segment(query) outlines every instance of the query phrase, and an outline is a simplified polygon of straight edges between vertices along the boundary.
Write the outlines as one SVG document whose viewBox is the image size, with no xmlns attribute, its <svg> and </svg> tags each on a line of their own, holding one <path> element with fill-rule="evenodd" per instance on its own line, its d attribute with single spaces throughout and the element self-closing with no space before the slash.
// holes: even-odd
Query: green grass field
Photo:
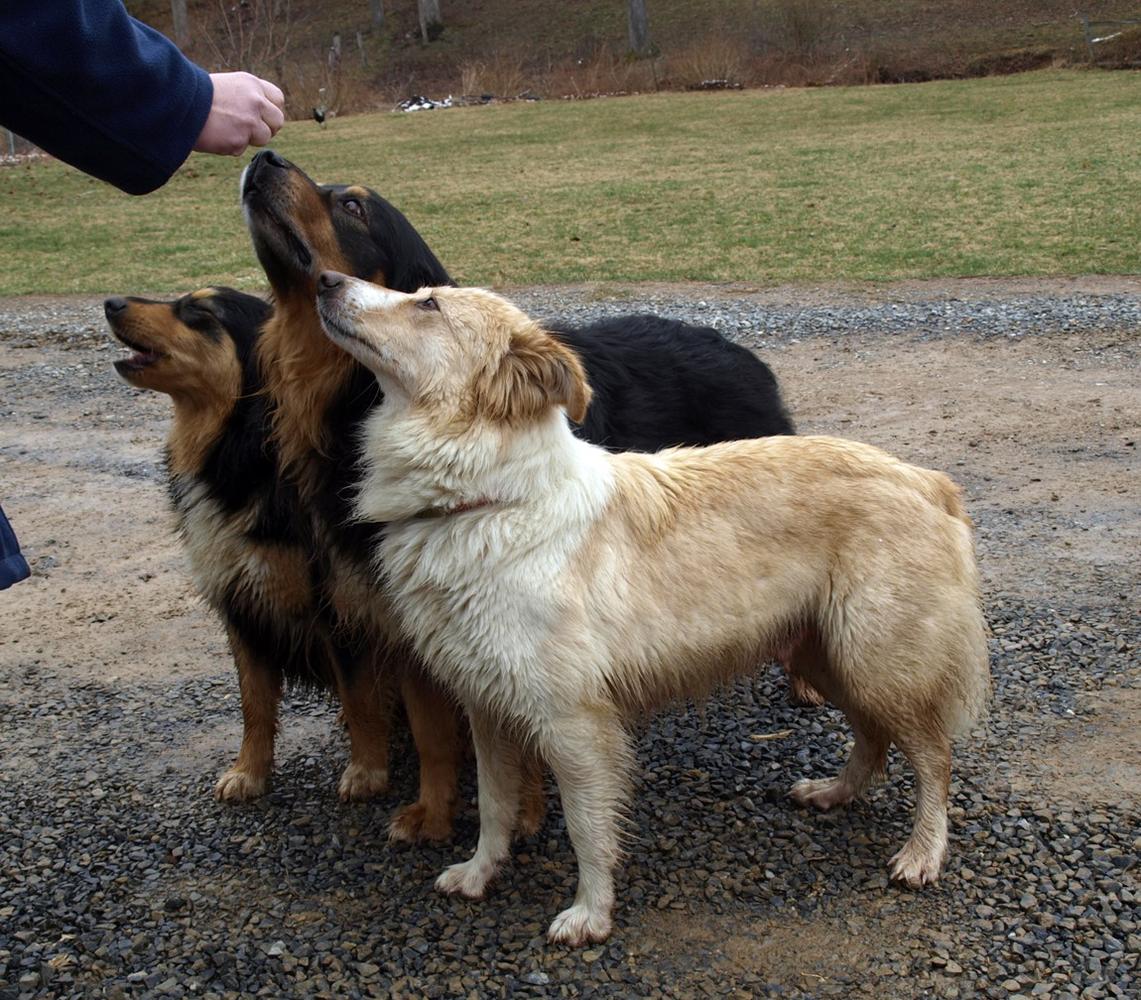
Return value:
<svg viewBox="0 0 1141 1000">
<path fill-rule="evenodd" d="M 986 275 L 1058 275 L 1141 272 L 1141 73 L 1047 72 L 1009 77 L 900 86 L 659 95 L 585 102 L 540 102 L 404 115 L 380 114 L 338 119 L 323 131 L 308 121 L 288 125 L 273 145 L 319 180 L 369 184 L 404 211 L 460 282 L 500 285 L 602 281 L 728 281 L 758 284 Z M 264 283 L 246 236 L 236 194 L 241 161 L 195 155 L 166 188 L 146 198 L 130 198 L 55 162 L 0 167 L 0 294 L 179 291 L 214 282 L 255 289 Z"/>
</svg>

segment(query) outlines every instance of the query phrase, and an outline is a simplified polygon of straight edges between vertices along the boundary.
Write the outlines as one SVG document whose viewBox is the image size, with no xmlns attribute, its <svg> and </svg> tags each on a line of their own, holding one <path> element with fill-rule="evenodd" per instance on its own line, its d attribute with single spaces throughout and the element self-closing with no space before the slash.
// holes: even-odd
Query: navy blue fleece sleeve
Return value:
<svg viewBox="0 0 1141 1000">
<path fill-rule="evenodd" d="M 1 0 L 0 5 L 0 123 L 59 158 L 130 193 L 142 195 L 164 184 L 188 156 L 207 118 L 214 95 L 209 74 L 191 62 L 165 36 L 130 17 L 119 0 Z"/>
<path fill-rule="evenodd" d="M 0 591 L 25 578 L 29 575 L 29 568 L 20 551 L 16 537 L 5 516 L 2 507 L 0 507 Z"/>
</svg>

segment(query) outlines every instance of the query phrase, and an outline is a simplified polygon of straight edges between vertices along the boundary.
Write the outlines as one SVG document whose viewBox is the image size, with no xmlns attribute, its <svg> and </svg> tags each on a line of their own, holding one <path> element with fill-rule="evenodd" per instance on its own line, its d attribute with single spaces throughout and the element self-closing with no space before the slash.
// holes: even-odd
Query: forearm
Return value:
<svg viewBox="0 0 1141 1000">
<path fill-rule="evenodd" d="M 190 153 L 210 112 L 213 87 L 208 75 L 188 60 L 164 36 L 129 17 L 119 0 L 6 0 L 0 6 L 0 122 L 60 158 L 131 193 L 142 194 L 163 184 Z"/>
</svg>

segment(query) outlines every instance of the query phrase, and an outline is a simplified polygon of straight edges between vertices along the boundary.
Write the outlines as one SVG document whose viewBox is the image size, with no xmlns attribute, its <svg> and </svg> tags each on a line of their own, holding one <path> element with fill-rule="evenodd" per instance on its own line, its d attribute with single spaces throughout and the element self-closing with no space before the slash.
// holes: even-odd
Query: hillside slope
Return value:
<svg viewBox="0 0 1141 1000">
<path fill-rule="evenodd" d="M 626 4 L 621 0 L 465 0 L 442 0 L 443 32 L 428 46 L 420 39 L 416 0 L 383 0 L 385 19 L 381 27 L 371 28 L 369 0 L 190 0 L 190 54 L 210 68 L 247 68 L 283 81 L 295 113 L 304 114 L 320 100 L 341 112 L 388 105 L 414 94 L 490 94 L 509 98 L 527 90 L 544 97 L 587 96 L 600 92 L 694 87 L 715 79 L 742 86 L 893 82 L 1020 71 L 1060 62 L 1084 62 L 1089 58 L 1078 13 L 1093 19 L 1141 19 L 1141 0 L 1094 0 L 1076 9 L 1073 0 L 956 0 L 666 0 L 648 0 L 647 9 L 656 58 L 637 61 L 626 57 Z M 1141 31 L 1135 26 L 1096 52 L 1099 58 L 1119 64 L 1141 64 Z M 169 0 L 132 0 L 131 12 L 167 32 L 171 28 Z M 341 60 L 329 60 L 335 35 L 341 38 Z M 1100 35 L 1120 30 L 1106 25 Z"/>
</svg>

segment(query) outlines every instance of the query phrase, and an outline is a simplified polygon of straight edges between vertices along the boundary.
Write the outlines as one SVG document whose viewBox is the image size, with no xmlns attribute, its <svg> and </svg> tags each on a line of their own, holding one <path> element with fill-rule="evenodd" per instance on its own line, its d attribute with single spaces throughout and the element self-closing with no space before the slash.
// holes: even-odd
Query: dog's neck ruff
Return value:
<svg viewBox="0 0 1141 1000">
<path fill-rule="evenodd" d="M 497 506 L 497 501 L 490 498 L 481 498 L 475 500 L 463 501 L 453 505 L 427 507 L 413 514 L 410 520 L 419 520 L 439 518 Z"/>
</svg>

